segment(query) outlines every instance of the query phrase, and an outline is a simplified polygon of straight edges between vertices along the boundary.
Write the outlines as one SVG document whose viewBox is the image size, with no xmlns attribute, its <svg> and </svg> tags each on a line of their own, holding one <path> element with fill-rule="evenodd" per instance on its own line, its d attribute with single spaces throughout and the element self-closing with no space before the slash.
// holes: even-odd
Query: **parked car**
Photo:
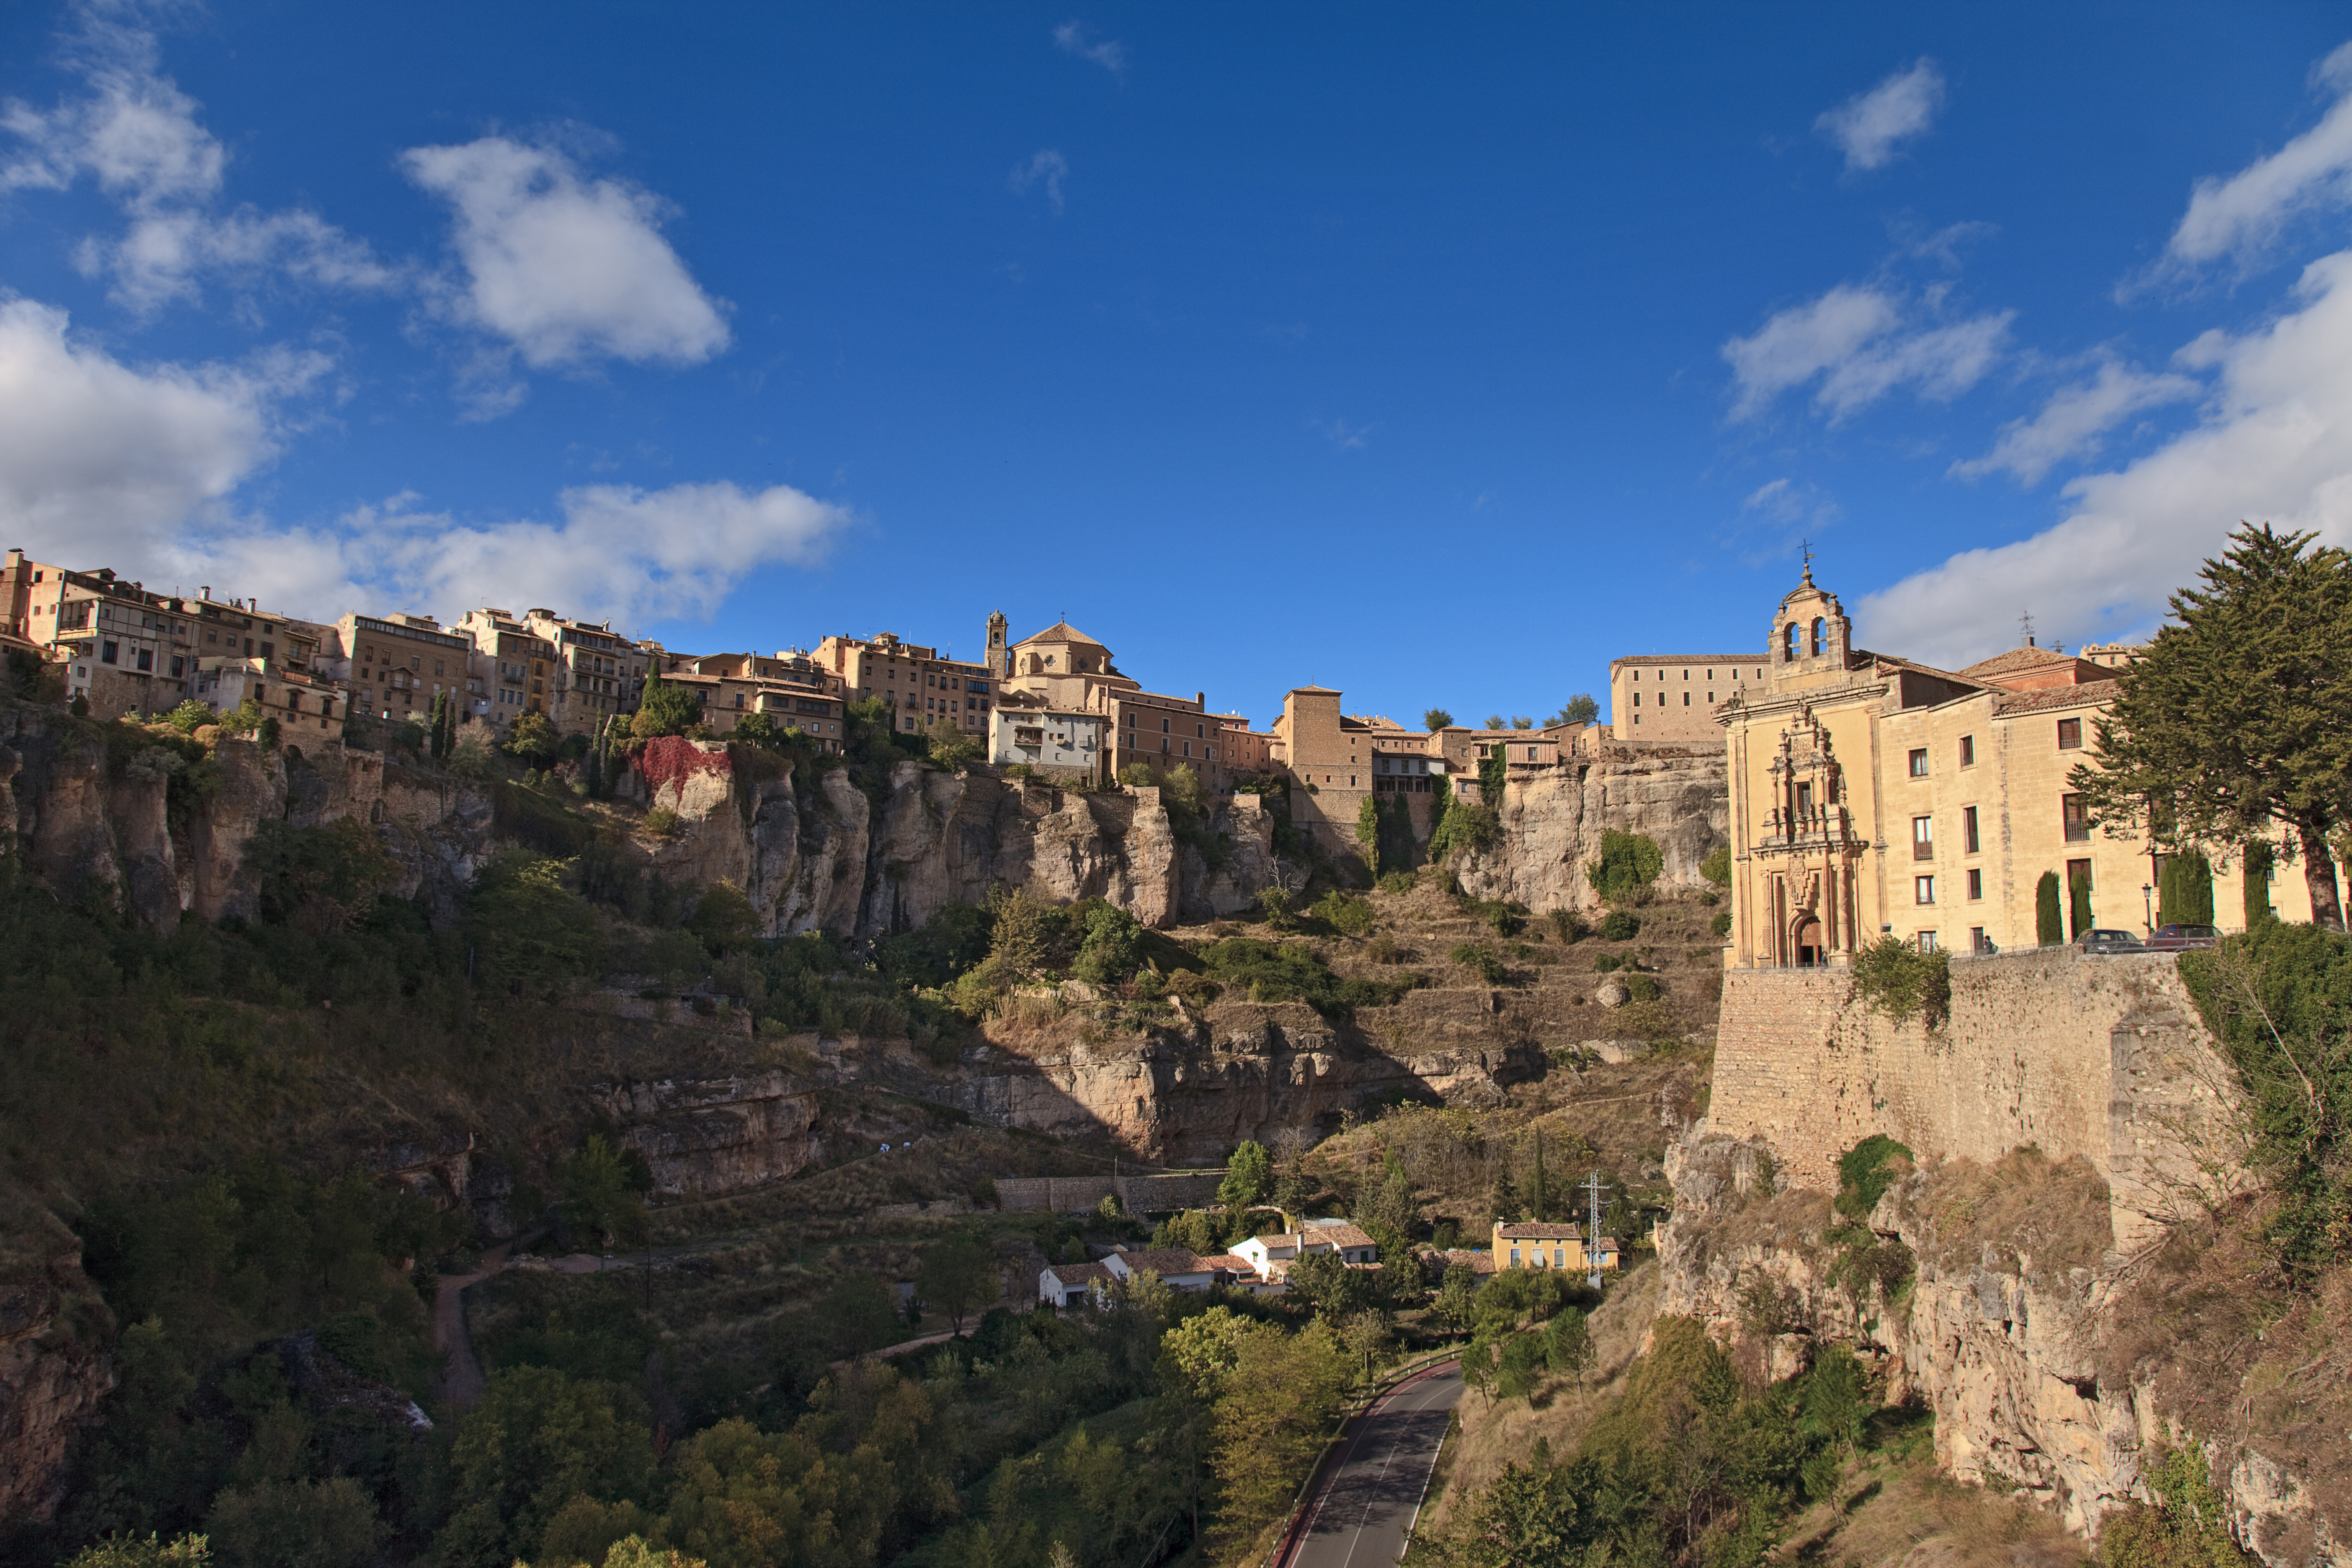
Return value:
<svg viewBox="0 0 2352 1568">
<path fill-rule="evenodd" d="M 2220 933 L 2212 925 L 2184 923 L 2168 923 L 2155 931 L 2146 945 L 2151 951 L 2179 951 L 2211 947 L 2218 942 Z"/>
<path fill-rule="evenodd" d="M 2131 932 L 2122 930 L 2093 929 L 2077 939 L 2074 945 L 2086 955 L 2141 952 L 2148 951 L 2147 945 Z"/>
</svg>

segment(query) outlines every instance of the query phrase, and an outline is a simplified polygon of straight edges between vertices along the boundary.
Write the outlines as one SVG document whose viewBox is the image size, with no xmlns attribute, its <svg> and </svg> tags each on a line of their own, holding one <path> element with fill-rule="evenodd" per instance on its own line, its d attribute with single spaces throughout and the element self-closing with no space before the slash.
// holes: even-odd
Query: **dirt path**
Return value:
<svg viewBox="0 0 2352 1568">
<path fill-rule="evenodd" d="M 852 1360 L 862 1360 L 888 1358 L 906 1352 L 947 1342 L 961 1336 L 952 1331 L 940 1331 L 893 1345 L 865 1352 Z M 850 1359 L 830 1363 L 833 1371 L 840 1371 L 851 1364 Z"/>
<path fill-rule="evenodd" d="M 481 1267 L 475 1274 L 440 1277 L 434 1307 L 434 1345 L 443 1359 L 444 1370 L 436 1391 L 441 1401 L 453 1409 L 468 1409 L 480 1402 L 484 1389 L 484 1376 L 466 1327 L 462 1296 L 465 1289 L 505 1268 L 510 1247 L 503 1245 L 483 1255 Z"/>
</svg>

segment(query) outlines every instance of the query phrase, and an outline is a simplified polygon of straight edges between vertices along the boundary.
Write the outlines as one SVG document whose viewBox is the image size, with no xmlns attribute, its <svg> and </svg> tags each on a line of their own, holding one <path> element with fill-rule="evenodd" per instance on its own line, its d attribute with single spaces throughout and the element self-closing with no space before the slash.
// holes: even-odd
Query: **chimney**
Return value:
<svg viewBox="0 0 2352 1568">
<path fill-rule="evenodd" d="M 1196 691 L 1196 706 L 1205 711 L 1205 691 Z"/>
</svg>

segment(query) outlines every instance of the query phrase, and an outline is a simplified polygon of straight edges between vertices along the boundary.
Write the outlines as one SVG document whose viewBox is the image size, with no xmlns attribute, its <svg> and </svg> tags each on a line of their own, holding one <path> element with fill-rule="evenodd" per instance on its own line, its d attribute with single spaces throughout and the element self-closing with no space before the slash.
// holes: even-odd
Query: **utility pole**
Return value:
<svg viewBox="0 0 2352 1568">
<path fill-rule="evenodd" d="M 1595 1169 L 1583 1185 L 1589 1195 L 1589 1226 L 1585 1247 L 1588 1263 L 1588 1284 L 1593 1290 L 1601 1289 L 1602 1281 L 1597 1243 L 1600 1238 L 1602 1183 Z"/>
</svg>

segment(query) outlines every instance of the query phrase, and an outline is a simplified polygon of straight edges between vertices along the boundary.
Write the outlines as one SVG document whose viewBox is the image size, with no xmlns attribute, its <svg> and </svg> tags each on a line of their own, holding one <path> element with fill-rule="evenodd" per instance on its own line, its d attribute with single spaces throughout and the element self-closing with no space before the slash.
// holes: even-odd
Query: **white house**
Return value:
<svg viewBox="0 0 2352 1568">
<path fill-rule="evenodd" d="M 1096 773 L 1103 761 L 1104 715 L 1051 706 L 1044 697 L 1006 689 L 990 715 L 989 752 L 991 762 L 1001 764 L 1025 763 L 1041 770 Z"/>
<path fill-rule="evenodd" d="M 1185 1248 L 1132 1250 L 1116 1249 L 1103 1259 L 1103 1266 L 1116 1278 L 1124 1281 L 1138 1273 L 1150 1272 L 1172 1289 L 1191 1291 L 1206 1290 L 1215 1283 L 1217 1271 L 1211 1263 Z"/>
<path fill-rule="evenodd" d="M 1108 1291 L 1117 1277 L 1100 1262 L 1050 1266 L 1042 1271 L 1039 1279 L 1039 1303 L 1062 1309 L 1092 1305 L 1097 1298 Z"/>
<path fill-rule="evenodd" d="M 1308 1221 L 1301 1231 L 1254 1237 L 1234 1247 L 1234 1254 L 1246 1259 L 1261 1279 L 1273 1279 L 1272 1265 L 1292 1263 L 1306 1253 L 1337 1252 L 1343 1262 L 1352 1265 L 1368 1265 L 1378 1261 L 1378 1245 L 1361 1228 L 1344 1221 Z"/>
</svg>

